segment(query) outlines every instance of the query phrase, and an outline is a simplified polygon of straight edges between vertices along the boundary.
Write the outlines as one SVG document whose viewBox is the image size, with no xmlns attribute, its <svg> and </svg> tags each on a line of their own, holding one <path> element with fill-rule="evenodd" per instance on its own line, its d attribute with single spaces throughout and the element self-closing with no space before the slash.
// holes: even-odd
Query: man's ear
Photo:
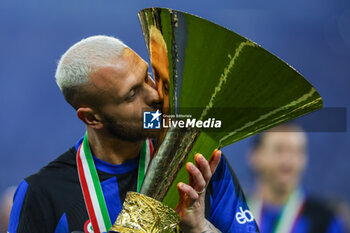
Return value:
<svg viewBox="0 0 350 233">
<path fill-rule="evenodd" d="M 76 112 L 79 119 L 85 123 L 88 126 L 95 129 L 99 129 L 103 128 L 103 125 L 101 117 L 97 114 L 96 114 L 94 110 L 89 107 L 85 106 L 83 107 L 79 107 Z"/>
</svg>

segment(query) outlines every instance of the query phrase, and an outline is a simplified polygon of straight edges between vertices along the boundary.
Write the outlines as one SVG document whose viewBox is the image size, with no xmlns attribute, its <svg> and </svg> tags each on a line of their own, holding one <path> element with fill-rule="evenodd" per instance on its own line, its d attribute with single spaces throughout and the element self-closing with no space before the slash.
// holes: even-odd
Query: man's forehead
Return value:
<svg viewBox="0 0 350 233">
<path fill-rule="evenodd" d="M 275 131 L 277 132 L 269 132 L 265 133 L 262 139 L 266 144 L 285 144 L 296 145 L 300 145 L 302 146 L 306 144 L 306 136 L 304 132 L 292 131 L 283 131 L 279 132 Z"/>
<path fill-rule="evenodd" d="M 139 55 L 129 48 L 125 48 L 122 54 L 118 57 L 105 65 L 101 67 L 97 68 L 97 70 L 91 74 L 89 78 L 93 85 L 100 89 L 104 89 L 109 88 L 111 84 L 121 86 L 125 83 L 126 84 L 133 81 L 132 79 L 134 76 L 141 75 L 148 69 L 148 65 Z"/>
<path fill-rule="evenodd" d="M 126 73 L 132 73 L 136 72 L 141 71 L 148 68 L 148 64 L 134 51 L 128 47 L 124 49 L 122 54 L 114 60 L 111 62 L 110 66 L 116 69 L 116 72 L 120 72 L 122 75 Z"/>
<path fill-rule="evenodd" d="M 146 66 L 147 64 L 135 51 L 128 47 L 126 47 L 123 51 L 122 55 L 121 56 L 121 57 L 128 58 L 136 62 L 140 62 L 145 63 Z"/>
</svg>

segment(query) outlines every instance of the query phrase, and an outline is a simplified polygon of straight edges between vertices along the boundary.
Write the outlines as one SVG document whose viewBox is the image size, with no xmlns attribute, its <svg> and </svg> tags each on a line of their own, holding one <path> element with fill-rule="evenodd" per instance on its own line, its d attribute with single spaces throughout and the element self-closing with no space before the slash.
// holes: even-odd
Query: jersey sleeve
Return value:
<svg viewBox="0 0 350 233">
<path fill-rule="evenodd" d="M 218 167 L 213 175 L 210 185 L 210 210 L 209 221 L 222 232 L 239 233 L 254 233 L 259 231 L 254 218 L 247 205 L 243 192 L 235 174 L 227 162 L 225 156 L 222 156 Z"/>
<path fill-rule="evenodd" d="M 41 233 L 54 232 L 55 225 L 54 221 L 55 217 L 54 214 L 49 211 L 52 207 L 50 202 L 44 192 L 38 188 L 33 187 L 23 180 L 18 187 L 14 196 L 14 200 L 13 205 L 10 216 L 8 232 L 11 233 Z"/>
<path fill-rule="evenodd" d="M 346 233 L 346 230 L 344 224 L 341 219 L 340 219 L 333 217 L 335 218 L 332 218 L 329 224 L 326 232 L 329 233 Z"/>
</svg>

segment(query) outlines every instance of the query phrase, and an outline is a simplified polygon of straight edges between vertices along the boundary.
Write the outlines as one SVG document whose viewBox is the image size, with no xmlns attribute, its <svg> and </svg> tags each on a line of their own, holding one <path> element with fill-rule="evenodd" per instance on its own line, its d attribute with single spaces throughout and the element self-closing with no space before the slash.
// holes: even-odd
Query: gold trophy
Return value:
<svg viewBox="0 0 350 233">
<path fill-rule="evenodd" d="M 322 99 L 314 87 L 290 66 L 255 43 L 229 30 L 197 16 L 174 10 L 161 8 L 147 8 L 138 13 L 150 58 L 155 80 L 158 87 L 159 96 L 163 99 L 162 123 L 168 126 L 162 128 L 152 160 L 148 168 L 140 193 L 128 193 L 121 212 L 110 232 L 138 232 L 142 233 L 171 232 L 181 220 L 173 210 L 179 200 L 176 183 L 188 181 L 188 175 L 183 165 L 187 162 L 194 161 L 194 154 L 198 152 L 208 157 L 215 148 L 221 148 L 295 118 L 322 108 Z M 180 121 L 184 122 L 185 127 L 180 127 Z"/>
</svg>

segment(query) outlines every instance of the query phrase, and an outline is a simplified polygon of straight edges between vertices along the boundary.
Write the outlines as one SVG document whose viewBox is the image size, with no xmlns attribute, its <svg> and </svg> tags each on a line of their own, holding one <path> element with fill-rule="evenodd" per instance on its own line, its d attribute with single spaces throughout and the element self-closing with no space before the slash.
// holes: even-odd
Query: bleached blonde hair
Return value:
<svg viewBox="0 0 350 233">
<path fill-rule="evenodd" d="M 75 95 L 72 90 L 76 91 L 78 86 L 88 83 L 89 79 L 88 78 L 90 73 L 102 66 L 108 65 L 114 59 L 120 56 L 125 48 L 128 48 L 122 41 L 114 37 L 102 35 L 96 35 L 83 39 L 72 46 L 62 55 L 58 63 L 55 75 L 57 85 L 58 85 L 67 101 L 74 106 L 73 99 Z"/>
</svg>

